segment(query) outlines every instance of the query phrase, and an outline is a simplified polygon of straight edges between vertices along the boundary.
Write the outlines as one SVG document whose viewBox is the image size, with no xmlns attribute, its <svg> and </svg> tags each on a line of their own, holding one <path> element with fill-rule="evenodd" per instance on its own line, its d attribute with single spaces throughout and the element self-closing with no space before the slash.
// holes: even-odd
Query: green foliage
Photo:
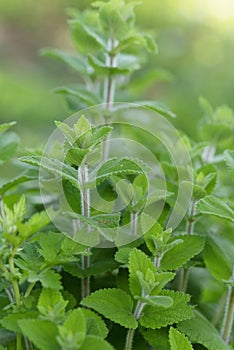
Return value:
<svg viewBox="0 0 234 350">
<path fill-rule="evenodd" d="M 223 201 L 213 196 L 208 196 L 203 199 L 200 200 L 197 205 L 197 209 L 200 213 L 213 215 L 221 218 L 229 220 L 233 222 L 234 222 L 234 211 Z"/>
<path fill-rule="evenodd" d="M 163 290 L 160 295 L 172 297 L 173 301 L 173 305 L 170 307 L 162 310 L 160 307 L 155 307 L 147 306 L 144 308 L 144 312 L 139 321 L 141 325 L 145 327 L 154 329 L 168 326 L 193 317 L 193 308 L 187 304 L 190 299 L 190 295 L 170 290 Z"/>
<path fill-rule="evenodd" d="M 20 163 L 14 160 L 19 144 L 19 136 L 7 130 L 16 123 L 0 124 L 0 160 L 5 178 L 0 180 L 0 343 L 8 349 L 71 350 L 106 350 L 123 349 L 123 338 L 126 334 L 125 350 L 146 349 L 149 345 L 162 350 L 190 350 L 204 346 L 209 350 L 230 349 L 233 314 L 233 273 L 234 269 L 233 230 L 234 215 L 233 184 L 228 183 L 233 177 L 233 111 L 227 106 L 214 107 L 202 97 L 200 102 L 205 117 L 200 121 L 197 143 L 180 131 L 176 133 L 191 159 L 191 163 L 184 166 L 180 142 L 174 142 L 169 130 L 156 121 L 145 118 L 144 109 L 157 117 L 175 117 L 174 113 L 160 101 L 148 101 L 144 94 L 139 102 L 135 101 L 136 95 L 147 88 L 160 73 L 151 69 L 146 60 L 157 53 L 157 47 L 150 33 L 139 31 L 135 23 L 135 2 L 110 0 L 93 2 L 91 8 L 84 11 L 70 10 L 69 26 L 77 53 L 67 53 L 54 49 L 44 49 L 42 54 L 66 64 L 77 73 L 77 84 L 60 87 L 54 90 L 65 97 L 70 107 L 77 111 L 99 104 L 94 114 L 89 110 L 74 122 L 56 121 L 55 143 L 44 152 L 20 150 Z M 151 156 L 137 157 L 131 146 L 124 156 L 109 157 L 108 142 L 122 127 L 125 134 L 147 147 L 156 160 L 156 165 L 149 164 Z M 127 108 L 133 119 L 142 118 L 149 129 L 165 133 L 165 144 L 161 144 L 148 133 L 116 123 L 114 117 L 125 118 Z M 169 227 L 171 213 L 180 216 L 190 192 L 191 197 L 188 210 L 176 228 Z M 19 174 L 11 179 L 7 179 L 8 166 L 21 168 Z M 114 103 L 117 99 L 127 102 L 130 98 L 134 91 L 134 104 Z M 119 140 L 119 151 L 125 152 L 126 146 Z M 46 191 L 41 200 L 37 181 L 39 176 L 40 190 Z M 178 158 L 167 153 L 174 148 Z M 139 75 L 137 71 L 145 65 L 145 69 Z M 221 312 L 225 301 L 225 313 Z"/>
<path fill-rule="evenodd" d="M 229 349 L 229 346 L 223 341 L 218 332 L 216 328 L 198 311 L 194 311 L 194 318 L 190 319 L 191 320 L 184 321 L 179 324 L 179 330 L 186 334 L 193 343 L 198 343 L 204 345 L 208 350 L 215 349 L 220 350 L 224 350 Z"/>
<path fill-rule="evenodd" d="M 129 295 L 120 289 L 102 289 L 98 290 L 91 294 L 82 301 L 82 305 L 93 308 L 96 311 L 100 313 L 107 318 L 127 328 L 137 328 L 137 323 L 132 313 L 133 309 L 133 302 Z"/>
<path fill-rule="evenodd" d="M 175 328 L 171 327 L 169 333 L 169 341 L 170 339 L 171 350 L 192 350 L 193 348 L 191 344 L 187 338 L 181 333 L 177 330 Z"/>
</svg>

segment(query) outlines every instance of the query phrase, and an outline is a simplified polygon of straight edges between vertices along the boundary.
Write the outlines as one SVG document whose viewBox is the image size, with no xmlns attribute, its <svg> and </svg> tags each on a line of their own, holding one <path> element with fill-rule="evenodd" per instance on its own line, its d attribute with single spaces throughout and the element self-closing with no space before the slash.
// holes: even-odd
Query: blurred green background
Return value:
<svg viewBox="0 0 234 350">
<path fill-rule="evenodd" d="M 143 0 L 141 5 L 137 6 L 137 21 L 139 28 L 148 28 L 154 35 L 159 47 L 159 54 L 151 59 L 150 66 L 162 69 L 160 78 L 155 81 L 153 76 L 151 87 L 141 93 L 143 98 L 159 100 L 167 104 L 177 115 L 174 124 L 196 139 L 196 125 L 202 113 L 198 103 L 198 96 L 204 96 L 215 106 L 226 104 L 233 108 L 234 104 L 233 94 L 234 72 L 234 0 Z M 76 74 L 58 62 L 39 56 L 39 50 L 44 47 L 52 47 L 72 51 L 73 46 L 69 36 L 66 8 L 76 7 L 80 9 L 86 8 L 91 2 L 86 0 L 0 0 L 0 122 L 17 120 L 17 129 L 25 145 L 34 147 L 45 142 L 48 136 L 53 129 L 53 119 L 63 120 L 70 114 L 61 96 L 53 94 L 52 89 L 60 85 L 76 82 L 77 78 Z"/>
</svg>

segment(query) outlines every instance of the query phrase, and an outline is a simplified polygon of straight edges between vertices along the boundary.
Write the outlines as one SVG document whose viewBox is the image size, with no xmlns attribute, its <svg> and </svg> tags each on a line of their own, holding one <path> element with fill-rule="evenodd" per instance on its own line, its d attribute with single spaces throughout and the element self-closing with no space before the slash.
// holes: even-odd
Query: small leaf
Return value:
<svg viewBox="0 0 234 350">
<path fill-rule="evenodd" d="M 64 300 L 62 295 L 60 292 L 53 289 L 43 288 L 38 301 L 37 307 L 40 313 L 48 319 L 56 323 L 57 322 L 62 321 L 65 314 L 65 308 L 68 303 L 69 302 Z"/>
<path fill-rule="evenodd" d="M 38 279 L 41 283 L 44 288 L 49 288 L 57 290 L 61 289 L 62 285 L 61 284 L 61 277 L 59 274 L 52 270 L 44 270 L 39 274 Z"/>
<path fill-rule="evenodd" d="M 145 328 L 140 329 L 140 330 L 143 336 L 146 340 L 153 348 L 161 350 L 168 350 L 170 349 L 168 337 L 168 330 L 167 328 L 155 329 Z"/>
<path fill-rule="evenodd" d="M 70 311 L 65 321 L 62 325 L 58 327 L 59 333 L 59 335 L 57 339 L 62 348 L 66 348 L 70 349 L 79 348 L 84 341 L 86 333 L 86 326 L 85 317 L 81 308 L 77 308 L 79 309 L 74 309 Z"/>
<path fill-rule="evenodd" d="M 115 67 L 109 66 L 105 63 L 96 58 L 95 56 L 89 55 L 88 58 L 88 62 L 90 65 L 90 66 L 94 68 L 96 74 L 104 76 L 115 75 L 123 75 L 128 74 L 131 72 L 131 68 L 130 67 L 126 68 Z"/>
<path fill-rule="evenodd" d="M 105 317 L 127 328 L 131 328 L 136 329 L 137 327 L 137 322 L 132 313 L 133 309 L 133 302 L 129 295 L 120 289 L 112 288 L 114 289 L 102 289 L 98 290 L 91 294 L 82 301 L 81 304 L 88 307 L 92 308 L 101 314 Z"/>
<path fill-rule="evenodd" d="M 36 319 L 26 319 L 18 321 L 19 326 L 25 336 L 40 350 L 60 350 L 60 347 L 57 341 L 58 331 L 57 326 L 53 323 L 47 320 Z"/>
<path fill-rule="evenodd" d="M 115 228 L 119 227 L 120 215 L 120 213 L 106 214 L 101 214 L 89 217 L 86 217 L 80 214 L 75 213 L 71 212 L 66 212 L 65 214 L 75 219 L 77 219 L 95 228 Z"/>
<path fill-rule="evenodd" d="M 169 339 L 171 348 L 171 350 L 193 350 L 193 348 L 191 344 L 185 335 L 181 333 L 176 329 L 172 327 L 170 327 L 169 335 Z"/>
<path fill-rule="evenodd" d="M 113 109 L 116 110 L 123 110 L 131 108 L 136 108 L 137 106 L 149 109 L 162 115 L 166 117 L 168 117 L 175 118 L 176 116 L 167 106 L 160 102 L 156 101 L 137 101 L 133 104 L 119 104 Z"/>
<path fill-rule="evenodd" d="M 34 156 L 26 156 L 20 158 L 21 161 L 29 164 L 41 167 L 48 171 L 61 177 L 71 182 L 71 183 L 74 187 L 79 188 L 77 178 L 77 174 L 76 170 L 69 165 L 63 163 L 56 159 L 51 159 L 46 157 Z"/>
<path fill-rule="evenodd" d="M 154 328 L 152 329 L 158 328 L 165 327 L 184 320 L 189 319 L 193 316 L 193 307 L 186 304 L 190 301 L 190 295 L 170 290 L 163 290 L 159 295 L 170 296 L 173 300 L 173 305 L 167 309 L 163 309 L 159 307 L 145 306 L 144 308 L 144 312 L 140 318 L 139 322 L 143 326 L 149 328 Z"/>
<path fill-rule="evenodd" d="M 213 215 L 221 218 L 229 220 L 233 222 L 234 222 L 234 211 L 223 201 L 219 198 L 209 195 L 211 196 L 207 196 L 199 201 L 196 206 L 196 208 L 200 213 L 205 214 Z"/>
<path fill-rule="evenodd" d="M 182 332 L 186 334 L 189 338 L 191 342 L 201 344 L 209 350 L 230 350 L 230 347 L 224 342 L 216 328 L 200 313 L 195 309 L 194 314 L 195 317 L 188 320 L 182 322 L 178 324 L 178 329 Z"/>
</svg>

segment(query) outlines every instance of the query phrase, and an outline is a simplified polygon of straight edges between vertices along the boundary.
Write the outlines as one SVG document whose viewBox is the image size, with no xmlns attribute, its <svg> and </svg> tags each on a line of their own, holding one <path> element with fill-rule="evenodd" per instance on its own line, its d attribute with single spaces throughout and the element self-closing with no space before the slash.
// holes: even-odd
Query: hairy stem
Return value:
<svg viewBox="0 0 234 350">
<path fill-rule="evenodd" d="M 234 317 L 234 287 L 230 286 L 228 286 L 228 290 L 226 302 L 225 311 L 222 327 L 221 331 L 221 335 L 223 339 L 227 344 L 230 342 L 232 330 L 233 323 Z"/>
<path fill-rule="evenodd" d="M 111 111 L 114 100 L 115 92 L 115 80 L 112 75 L 111 72 L 106 78 L 104 84 L 104 95 L 103 102 L 105 103 L 105 107 L 104 120 L 105 124 L 109 124 L 109 112 Z M 103 143 L 103 160 L 105 160 L 108 158 L 109 150 L 109 133 Z M 111 68 L 116 66 L 116 56 L 109 53 L 107 56 L 106 61 L 106 65 Z M 113 50 L 115 46 L 115 42 L 114 38 L 110 38 L 108 42 L 108 49 L 109 51 Z"/>
<path fill-rule="evenodd" d="M 78 170 L 78 181 L 80 186 L 81 198 L 81 211 L 83 216 L 88 217 L 90 216 L 90 190 L 85 186 L 88 181 L 88 168 L 87 164 L 83 164 L 85 165 L 80 166 Z M 84 277 L 81 281 L 82 290 L 81 295 L 82 293 L 82 299 L 90 294 L 90 278 L 88 277 Z M 81 256 L 81 266 L 84 271 L 90 266 L 90 256 Z M 87 247 L 87 251 L 91 250 Z M 89 232 L 89 227 L 88 230 Z"/>
<path fill-rule="evenodd" d="M 136 236 L 137 235 L 137 231 L 138 217 L 138 213 L 136 212 L 132 212 L 131 215 L 131 234 L 132 236 Z"/>
<path fill-rule="evenodd" d="M 129 329 L 127 333 L 125 346 L 125 350 L 131 350 L 132 348 L 133 341 L 135 330 L 133 329 Z M 145 304 L 138 300 L 134 313 L 134 316 L 137 321 L 140 317 L 143 309 L 145 305 Z"/>
<path fill-rule="evenodd" d="M 195 204 L 196 206 L 196 201 L 193 200 L 190 205 L 189 211 L 188 214 L 188 218 L 186 224 L 186 233 L 189 235 L 193 235 L 194 231 L 195 222 L 194 215 L 196 215 Z M 180 268 L 179 283 L 179 291 L 185 292 L 187 288 L 189 275 L 189 269 Z"/>
</svg>

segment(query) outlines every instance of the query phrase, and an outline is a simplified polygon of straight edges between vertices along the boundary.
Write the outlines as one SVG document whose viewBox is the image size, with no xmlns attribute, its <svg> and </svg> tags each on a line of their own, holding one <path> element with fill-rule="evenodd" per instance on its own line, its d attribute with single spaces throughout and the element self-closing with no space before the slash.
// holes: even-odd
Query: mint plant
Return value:
<svg viewBox="0 0 234 350">
<path fill-rule="evenodd" d="M 131 96 L 122 97 L 130 83 L 134 84 L 134 72 L 146 63 L 146 53 L 156 54 L 156 45 L 151 36 L 136 29 L 134 9 L 137 3 L 111 0 L 106 2 L 99 1 L 92 4 L 92 8 L 84 11 L 70 10 L 70 26 L 77 53 L 66 53 L 53 49 L 44 49 L 43 53 L 66 63 L 76 70 L 78 85 L 59 88 L 55 91 L 63 94 L 71 110 L 85 110 L 66 121 L 55 121 L 56 131 L 44 151 L 21 153 L 18 159 L 22 170 L 16 177 L 0 182 L 0 239 L 1 243 L 0 286 L 0 350 L 99 350 L 190 349 L 227 350 L 233 349 L 234 285 L 234 251 L 233 230 L 234 214 L 232 181 L 234 177 L 233 111 L 225 105 L 214 109 L 206 99 L 199 98 L 204 115 L 198 127 L 198 138 L 196 142 L 181 132 L 171 132 L 172 126 L 162 118 L 175 116 L 169 109 L 156 101 L 133 101 L 135 106 L 126 104 Z M 144 145 L 150 145 L 150 151 L 157 160 L 156 166 L 150 162 L 151 157 L 114 156 L 110 144 L 120 131 L 120 126 L 128 137 L 136 137 Z M 8 130 L 14 123 L 0 125 L 0 156 L 1 166 L 13 160 L 19 144 L 19 137 Z M 139 116 L 151 122 L 144 109 L 155 116 L 158 140 L 141 128 L 136 129 L 123 123 L 121 118 L 128 108 L 136 120 Z M 176 207 L 176 225 L 169 219 Z M 191 161 L 184 161 L 188 153 Z M 123 140 L 118 140 L 121 149 Z M 39 200 L 39 189 L 43 196 Z"/>
</svg>

